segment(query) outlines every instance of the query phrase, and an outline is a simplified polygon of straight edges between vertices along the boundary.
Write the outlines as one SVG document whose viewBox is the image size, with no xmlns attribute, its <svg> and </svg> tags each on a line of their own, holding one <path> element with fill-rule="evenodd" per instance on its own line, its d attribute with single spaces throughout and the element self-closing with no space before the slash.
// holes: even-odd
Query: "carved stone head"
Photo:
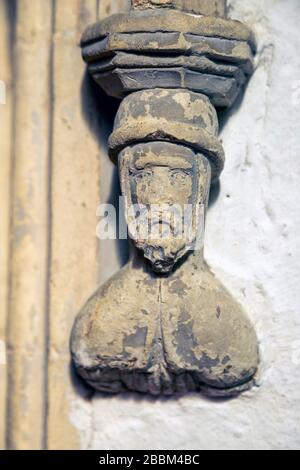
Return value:
<svg viewBox="0 0 300 470">
<path fill-rule="evenodd" d="M 130 235 L 137 247 L 143 251 L 145 257 L 150 261 L 153 268 L 156 272 L 166 273 L 170 271 L 177 260 L 194 247 L 199 241 L 203 232 L 204 218 L 210 184 L 211 172 L 208 160 L 202 154 L 197 154 L 189 148 L 174 144 L 158 141 L 127 147 L 119 154 L 119 167 L 122 192 L 125 197 L 125 211 Z"/>
<path fill-rule="evenodd" d="M 138 92 L 125 98 L 122 103 L 117 114 L 113 132 L 109 141 L 110 155 L 119 166 L 122 193 L 125 198 L 125 211 L 130 236 L 138 248 L 142 250 L 156 272 L 167 273 L 171 271 L 176 261 L 196 246 L 202 248 L 201 243 L 204 226 L 205 212 L 211 179 L 216 179 L 222 171 L 224 156 L 222 147 L 217 138 L 218 126 L 216 111 L 205 96 L 181 89 L 168 90 L 157 89 Z"/>
<path fill-rule="evenodd" d="M 215 107 L 227 107 L 232 105 L 253 68 L 254 37 L 251 31 L 240 22 L 226 19 L 226 0 L 132 0 L 133 10 L 129 13 L 113 15 L 87 28 L 82 40 L 83 56 L 95 81 L 110 95 L 123 100 L 118 111 L 109 141 L 109 155 L 119 167 L 122 191 L 125 201 L 125 212 L 131 238 L 151 264 L 154 271 L 169 275 L 160 276 L 144 268 L 143 260 L 133 252 L 129 263 L 97 290 L 78 315 L 73 331 L 71 345 L 73 359 L 79 373 L 91 386 L 100 391 L 113 393 L 128 390 L 155 395 L 202 391 L 214 397 L 230 397 L 248 389 L 255 383 L 259 360 L 257 340 L 253 327 L 239 304 L 215 277 L 202 257 L 202 236 L 210 182 L 218 178 L 224 166 L 224 153 L 218 137 L 218 121 Z M 200 256 L 192 255 L 172 271 L 175 261 L 194 248 L 200 248 Z"/>
</svg>

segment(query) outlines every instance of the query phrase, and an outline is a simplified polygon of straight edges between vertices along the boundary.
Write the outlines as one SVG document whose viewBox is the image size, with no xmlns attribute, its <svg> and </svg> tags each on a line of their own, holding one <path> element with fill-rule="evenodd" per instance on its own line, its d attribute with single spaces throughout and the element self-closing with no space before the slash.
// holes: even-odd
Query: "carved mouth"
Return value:
<svg viewBox="0 0 300 470">
<path fill-rule="evenodd" d="M 175 263 L 175 260 L 173 259 L 169 261 L 163 260 L 159 260 L 154 262 L 150 259 L 149 261 L 151 262 L 152 268 L 155 272 L 165 274 L 169 273 L 172 269 Z"/>
<path fill-rule="evenodd" d="M 165 274 L 169 273 L 172 269 L 176 261 L 175 257 L 166 256 L 162 247 L 148 247 L 144 250 L 144 255 L 147 260 L 151 263 L 152 268 L 154 272 Z"/>
</svg>

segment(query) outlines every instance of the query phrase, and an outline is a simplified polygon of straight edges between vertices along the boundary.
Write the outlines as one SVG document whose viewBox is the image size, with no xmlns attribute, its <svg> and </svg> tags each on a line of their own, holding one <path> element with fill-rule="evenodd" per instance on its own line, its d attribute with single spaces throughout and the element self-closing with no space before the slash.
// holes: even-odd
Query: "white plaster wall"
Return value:
<svg viewBox="0 0 300 470">
<path fill-rule="evenodd" d="M 300 52 L 300 0 L 230 0 L 230 16 L 248 22 L 256 31 L 259 47 L 256 71 L 249 84 L 242 102 L 221 118 L 222 129 L 221 134 L 227 157 L 226 167 L 222 176 L 219 196 L 210 208 L 207 223 L 205 255 L 207 260 L 221 280 L 245 306 L 256 325 L 263 359 L 260 387 L 253 390 L 234 400 L 217 402 L 208 400 L 199 395 L 192 395 L 177 399 L 152 399 L 130 394 L 114 397 L 95 396 L 91 401 L 85 401 L 78 397 L 72 404 L 71 420 L 80 434 L 82 448 L 104 449 L 300 449 L 300 234 Z"/>
</svg>

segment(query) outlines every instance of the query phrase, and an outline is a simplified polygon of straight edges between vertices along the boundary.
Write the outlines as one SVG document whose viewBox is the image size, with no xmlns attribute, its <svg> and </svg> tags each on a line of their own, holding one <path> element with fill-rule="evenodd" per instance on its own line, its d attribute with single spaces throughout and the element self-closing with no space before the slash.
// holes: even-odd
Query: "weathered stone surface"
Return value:
<svg viewBox="0 0 300 470">
<path fill-rule="evenodd" d="M 181 56 L 167 56 L 141 55 L 133 53 L 117 52 L 113 56 L 94 62 L 89 65 L 89 70 L 93 75 L 96 81 L 101 79 L 100 74 L 98 78 L 98 73 L 106 72 L 113 69 L 125 68 L 138 69 L 153 68 L 160 69 L 173 68 L 184 67 L 199 72 L 212 75 L 221 75 L 219 76 L 234 78 L 240 82 L 245 80 L 244 72 L 237 65 L 224 63 L 217 63 L 205 56 Z"/>
<path fill-rule="evenodd" d="M 219 177 L 224 165 L 224 154 L 222 146 L 217 137 L 218 129 L 218 121 L 216 111 L 205 96 L 180 89 L 170 90 L 155 89 L 137 92 L 125 98 L 121 104 L 115 119 L 114 130 L 109 139 L 110 154 L 113 160 L 117 161 L 118 153 L 125 147 L 131 144 L 146 141 L 169 141 L 185 145 L 205 154 L 211 163 L 213 180 Z"/>
<path fill-rule="evenodd" d="M 149 269 L 145 269 L 143 261 L 136 257 L 124 268 L 95 293 L 78 316 L 72 334 L 72 355 L 80 375 L 92 386 L 100 391 L 115 393 L 126 390 L 131 390 L 155 395 L 162 394 L 184 393 L 188 391 L 203 391 L 213 397 L 231 396 L 251 387 L 258 365 L 258 356 L 256 335 L 242 308 L 215 278 L 200 257 L 194 254 L 170 277 L 157 277 Z"/>
<path fill-rule="evenodd" d="M 179 14 L 171 10 L 166 10 L 157 19 L 161 26 L 151 26 L 147 20 L 148 30 L 136 11 L 134 16 L 122 20 L 116 16 L 109 27 L 98 24 L 98 33 L 93 36 L 92 29 L 82 39 L 83 58 L 89 65 L 89 70 L 98 84 L 111 96 L 121 98 L 130 92 L 157 87 L 166 88 L 184 88 L 206 94 L 216 107 L 227 107 L 232 105 L 248 75 L 253 72 L 253 42 L 250 34 L 242 26 L 224 19 L 222 24 L 218 24 L 219 19 L 209 18 L 211 28 L 209 28 L 205 17 L 197 17 L 197 22 L 194 22 L 195 17 L 188 15 L 186 19 L 186 26 L 183 21 L 184 15 L 173 24 L 173 13 Z M 147 15 L 150 20 L 158 12 L 150 10 Z M 169 20 L 166 27 L 166 14 Z"/>
<path fill-rule="evenodd" d="M 195 153 L 187 147 L 166 142 L 159 141 L 127 147 L 119 154 L 119 169 L 122 192 L 125 199 L 125 214 L 129 231 L 129 235 L 138 249 L 142 250 L 145 258 L 150 261 L 153 271 L 160 273 L 170 273 L 177 261 L 190 251 L 194 249 L 199 231 L 204 232 L 204 213 L 206 209 L 206 200 L 209 190 L 211 175 L 210 163 L 203 155 Z M 190 210 L 189 214 L 183 212 L 188 206 Z M 138 218 L 136 212 L 141 213 Z M 135 211 L 130 210 L 135 207 Z"/>
<path fill-rule="evenodd" d="M 98 119 L 98 113 L 88 81 L 85 76 L 85 69 L 78 50 L 78 42 L 81 32 L 88 23 L 96 19 L 97 0 L 82 0 L 74 3 L 70 9 L 70 0 L 59 0 L 55 5 L 55 20 L 53 62 L 53 117 L 51 133 L 52 150 L 51 173 L 51 248 L 49 286 L 48 364 L 47 371 L 47 440 L 46 445 L 48 449 L 78 449 L 78 435 L 70 418 L 72 408 L 78 394 L 70 368 L 69 336 L 65 333 L 71 330 L 75 315 L 89 294 L 98 284 L 98 248 L 99 242 L 95 235 L 95 213 L 99 198 L 100 161 L 106 157 L 106 151 L 99 148 L 98 138 L 103 128 Z"/>
<path fill-rule="evenodd" d="M 132 0 L 133 8 L 141 9 L 150 8 L 175 8 L 179 10 L 182 10 L 199 14 L 207 15 L 212 16 L 226 16 L 226 0 Z"/>
<path fill-rule="evenodd" d="M 202 238 L 211 180 L 218 178 L 223 168 L 224 154 L 218 138 L 218 120 L 214 106 L 223 107 L 232 105 L 253 66 L 252 62 L 255 45 L 251 32 L 242 24 L 228 20 L 186 14 L 163 8 L 173 2 L 158 1 L 158 9 L 153 9 L 155 1 L 143 1 L 133 3 L 138 8 L 128 15 L 117 15 L 88 28 L 82 39 L 83 56 L 95 80 L 110 95 L 121 98 L 129 93 L 120 106 L 109 141 L 110 156 L 118 163 L 122 193 L 125 199 L 125 211 L 130 237 L 143 256 L 133 252 L 129 264 L 100 288 L 87 303 L 77 318 L 72 334 L 71 347 L 73 359 L 81 376 L 97 390 L 112 393 L 129 390 L 156 395 L 202 390 L 214 397 L 236 395 L 254 384 L 259 362 L 257 341 L 254 329 L 240 306 L 214 277 L 202 259 Z M 186 220 L 185 210 L 188 206 L 190 212 Z M 208 73 L 209 66 L 214 72 Z"/>
<path fill-rule="evenodd" d="M 52 424 L 48 443 L 51 448 L 103 449 L 254 449 L 296 449 L 300 448 L 299 299 L 300 290 L 299 238 L 300 214 L 299 208 L 300 146 L 300 111 L 297 88 L 298 79 L 300 63 L 298 34 L 299 30 L 300 12 L 297 0 L 256 0 L 229 0 L 231 14 L 253 26 L 257 34 L 259 46 L 255 73 L 249 84 L 242 104 L 223 116 L 221 137 L 228 156 L 218 198 L 213 190 L 206 231 L 205 257 L 218 277 L 249 311 L 258 334 L 263 353 L 263 367 L 262 384 L 234 400 L 223 400 L 216 404 L 214 400 L 204 400 L 197 393 L 170 399 L 154 399 L 132 393 L 110 396 L 92 392 L 69 373 L 69 352 L 53 351 L 59 355 L 60 376 L 54 371 L 47 398 L 56 402 L 56 411 L 50 411 Z M 51 280 L 57 290 L 57 301 L 53 305 L 50 322 L 55 321 L 60 338 L 67 346 L 70 332 L 64 312 L 72 318 L 79 306 L 80 299 L 70 306 L 72 296 L 86 297 L 91 293 L 92 277 L 97 265 L 100 277 L 96 284 L 115 273 L 124 261 L 126 250 L 120 241 L 100 241 L 101 259 L 87 253 L 87 247 L 94 238 L 98 180 L 101 192 L 108 185 L 107 195 L 102 195 L 100 201 L 110 201 L 118 196 L 117 181 L 110 176 L 116 172 L 106 153 L 106 139 L 107 133 L 105 101 L 96 106 L 93 94 L 87 107 L 100 124 L 95 136 L 87 127 L 79 128 L 64 122 L 72 102 L 71 114 L 82 120 L 80 83 L 83 65 L 78 58 L 77 42 L 83 26 L 78 28 L 76 37 L 70 37 L 70 17 L 78 24 L 78 17 L 96 19 L 97 3 L 100 3 L 100 14 L 114 12 L 121 0 L 81 1 L 75 3 L 83 9 L 70 8 L 70 0 L 58 0 L 56 8 L 65 3 L 65 12 L 59 11 L 58 18 L 65 24 L 55 36 L 60 51 L 51 73 L 55 75 L 54 83 L 67 84 L 56 97 L 56 103 L 62 103 L 57 112 L 57 127 L 61 126 L 61 151 L 57 151 L 57 171 L 54 176 L 49 175 L 55 194 L 61 186 L 57 207 L 62 207 L 61 214 L 72 212 L 72 219 L 58 221 L 56 242 L 61 251 L 54 258 L 55 273 Z M 20 91 L 14 100 L 21 100 L 30 108 L 31 93 L 24 94 Z M 22 395 L 32 399 L 34 387 L 32 383 Z M 95 171 L 94 163 L 99 157 L 101 164 L 100 174 Z M 37 279 L 23 272 L 26 282 L 34 283 Z M 46 54 L 34 56 L 44 67 Z M 38 83 L 31 73 L 32 89 L 36 93 Z M 75 190 L 71 195 L 64 188 L 63 181 Z M 7 112 L 10 93 L 0 112 Z M 12 42 L 9 36 L 9 61 L 12 57 Z M 52 100 L 42 104 L 50 112 Z M 0 123 L 1 132 L 5 132 L 6 119 Z M 14 78 L 13 83 L 19 87 L 24 81 Z M 5 201 L 1 200 L 1 217 L 5 211 Z M 26 310 L 20 309 L 19 325 L 22 315 L 27 316 Z M 28 15 L 23 15 L 19 22 L 28 22 Z M 51 0 L 39 0 L 38 4 L 51 3 Z M 48 408 L 42 411 L 48 421 Z M 45 15 L 40 24 L 45 30 Z M 8 143 L 2 138 L 1 149 Z M 2 81 L 5 69 L 0 67 Z M 89 149 L 92 141 L 95 151 Z M 78 147 L 81 140 L 84 150 Z M 29 338 L 23 329 L 20 333 Z M 0 28 L 1 38 L 5 30 Z M 61 155 L 65 159 L 60 166 Z M 69 97 L 66 104 L 66 89 Z M 78 198 L 84 192 L 84 199 Z"/>
<path fill-rule="evenodd" d="M 215 37 L 249 42 L 254 51 L 256 48 L 256 42 L 252 31 L 244 24 L 239 21 L 220 18 L 192 15 L 175 10 L 169 10 L 154 10 L 150 12 L 146 10 L 138 11 L 134 11 L 124 14 L 115 14 L 103 20 L 88 27 L 82 36 L 81 45 L 84 46 L 103 38 L 109 34 L 115 33 L 158 32 L 177 32 L 194 34 L 206 37 Z"/>
<path fill-rule="evenodd" d="M 249 73 L 253 72 L 253 55 L 249 44 L 245 41 L 241 41 L 230 39 L 206 37 L 194 34 L 176 32 L 124 33 L 118 33 L 116 32 L 96 42 L 85 45 L 82 52 L 84 60 L 88 63 L 105 59 L 109 56 L 113 56 L 118 52 L 144 53 L 144 58 L 152 57 L 153 59 L 163 57 L 168 58 L 168 54 L 172 59 L 172 54 L 177 53 L 179 59 L 183 54 L 187 56 L 202 56 L 223 61 L 229 65 L 233 63 L 241 66 L 242 70 Z"/>
<path fill-rule="evenodd" d="M 122 192 L 125 197 L 125 211 L 130 235 L 136 246 L 150 263 L 152 270 L 144 264 L 139 255 L 134 255 L 128 266 L 109 281 L 90 299 L 77 318 L 72 335 L 72 355 L 80 375 L 97 390 L 112 393 L 130 390 L 157 395 L 167 395 L 192 391 L 202 391 L 214 397 L 233 396 L 249 388 L 254 382 L 258 366 L 258 351 L 255 333 L 243 311 L 210 272 L 202 257 L 202 251 L 192 253 L 176 271 L 171 271 L 177 261 L 193 249 L 199 230 L 203 229 L 212 171 L 216 178 L 223 164 L 223 151 L 217 139 L 218 127 L 216 112 L 206 97 L 186 90 L 169 90 L 155 89 L 134 93 L 123 100 L 115 120 L 114 131 L 109 142 L 113 155 L 119 155 L 118 160 Z M 136 217 L 130 210 L 134 203 L 150 210 L 156 204 L 181 207 L 192 205 L 191 223 L 192 227 L 190 240 L 176 236 L 180 220 L 171 223 L 159 215 L 157 220 L 150 211 L 135 227 L 136 231 L 132 235 L 131 226 Z M 165 240 L 151 235 L 158 222 L 163 227 L 169 226 L 170 233 Z M 192 151 L 189 147 L 201 149 L 205 155 Z M 140 236 L 147 228 L 151 234 L 146 237 Z M 220 152 L 211 152 L 211 145 L 218 147 Z M 131 145 L 135 142 L 142 142 L 153 139 L 153 142 Z M 154 272 L 168 274 L 164 278 Z M 169 143 L 173 140 L 181 144 Z"/>
<path fill-rule="evenodd" d="M 13 118 L 14 127 L 13 140 L 13 154 L 11 224 L 10 264 L 9 309 L 6 340 L 7 344 L 7 388 L 8 392 L 6 413 L 8 425 L 6 439 L 7 446 L 11 449 L 22 450 L 29 449 L 40 449 L 44 444 L 46 393 L 46 344 L 48 259 L 49 237 L 49 137 L 51 116 L 47 104 L 49 98 L 50 62 L 52 38 L 52 19 L 53 9 L 51 3 L 37 0 L 25 0 L 17 4 L 17 16 L 20 20 L 17 27 L 14 48 L 15 60 L 13 85 L 15 102 Z M 7 99 L 13 100 L 10 94 Z"/>
<path fill-rule="evenodd" d="M 235 78 L 227 78 L 217 75 L 202 73 L 195 71 L 187 70 L 184 68 L 169 68 L 165 69 L 161 68 L 121 69 L 118 68 L 111 72 L 100 74 L 96 74 L 94 77 L 97 83 L 111 96 L 121 98 L 131 92 L 135 92 L 139 90 L 156 88 L 175 89 L 179 88 L 192 90 L 208 96 L 213 104 L 217 107 L 228 107 L 232 105 L 239 93 L 240 89 Z"/>
<path fill-rule="evenodd" d="M 0 450 L 4 450 L 6 443 L 6 436 L 5 432 L 6 424 L 7 375 L 6 338 L 8 311 L 9 260 L 9 236 L 10 214 L 10 201 L 11 183 L 10 179 L 11 167 L 11 162 L 13 111 L 12 86 L 13 80 L 11 57 L 10 30 L 10 26 L 7 20 L 9 13 L 9 6 L 7 2 L 0 1 L 0 80 L 0 169 L 0 202 L 1 206 L 0 219 Z"/>
</svg>

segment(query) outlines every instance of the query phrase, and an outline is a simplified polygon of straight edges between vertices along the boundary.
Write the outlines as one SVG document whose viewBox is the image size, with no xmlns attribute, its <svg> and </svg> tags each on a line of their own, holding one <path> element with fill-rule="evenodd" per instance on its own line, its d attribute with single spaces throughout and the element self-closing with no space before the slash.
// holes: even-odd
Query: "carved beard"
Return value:
<svg viewBox="0 0 300 470">
<path fill-rule="evenodd" d="M 184 240 L 170 239 L 168 240 L 150 240 L 146 242 L 135 241 L 136 246 L 143 251 L 144 256 L 151 264 L 153 270 L 158 273 L 166 274 L 170 272 L 173 268 L 178 259 L 184 255 L 189 249 Z"/>
<path fill-rule="evenodd" d="M 205 210 L 210 182 L 210 165 L 207 159 L 200 154 L 195 155 L 192 150 L 185 147 L 163 142 L 149 142 L 124 149 L 119 156 L 119 164 L 122 193 L 125 197 L 125 212 L 129 235 L 137 248 L 141 250 L 155 272 L 165 274 L 170 272 L 173 268 L 175 263 L 188 252 L 198 246 L 199 234 L 204 227 Z M 158 227 L 169 230 L 169 234 L 165 237 L 154 229 Z"/>
<path fill-rule="evenodd" d="M 186 236 L 186 232 L 183 232 L 183 227 L 182 223 L 177 225 L 175 220 L 171 223 L 162 219 L 156 220 L 158 219 L 151 220 L 150 218 L 149 223 L 150 228 L 149 233 L 149 238 L 145 239 L 139 239 L 138 237 L 134 237 L 134 242 L 137 248 L 143 251 L 144 256 L 151 264 L 153 270 L 158 273 L 167 274 L 172 270 L 176 262 L 186 253 L 190 250 L 193 244 Z"/>
</svg>

